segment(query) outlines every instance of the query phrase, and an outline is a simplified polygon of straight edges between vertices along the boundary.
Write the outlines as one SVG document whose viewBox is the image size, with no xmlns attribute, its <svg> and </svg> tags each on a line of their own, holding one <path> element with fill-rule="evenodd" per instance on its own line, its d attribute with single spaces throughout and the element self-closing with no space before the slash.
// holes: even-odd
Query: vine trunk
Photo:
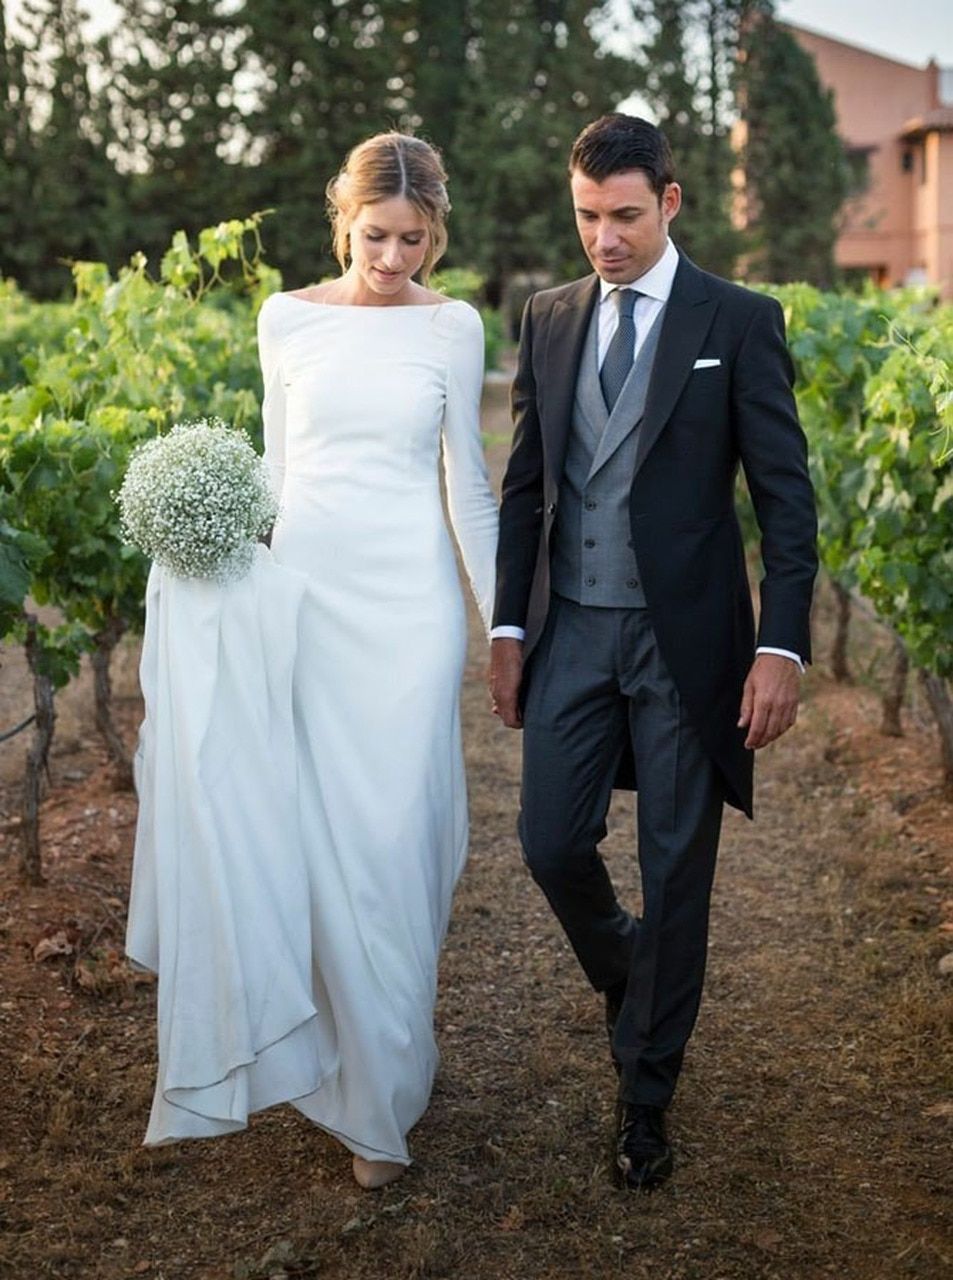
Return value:
<svg viewBox="0 0 953 1280">
<path fill-rule="evenodd" d="M 851 614 L 851 599 L 849 591 L 836 581 L 832 579 L 832 586 L 836 604 L 836 616 L 835 633 L 831 651 L 831 662 L 832 674 L 837 682 L 849 682 L 851 678 L 847 655 Z"/>
<path fill-rule="evenodd" d="M 134 786 L 131 756 L 126 748 L 113 718 L 112 685 L 110 670 L 112 656 L 118 643 L 127 627 L 121 618 L 114 616 L 94 638 L 94 646 L 91 653 L 91 662 L 94 678 L 95 713 L 97 727 L 105 744 L 110 759 L 114 767 L 117 787 L 122 790 L 132 790 Z"/>
<path fill-rule="evenodd" d="M 882 696 L 882 712 L 881 731 L 885 736 L 902 737 L 903 733 L 901 714 L 902 707 L 905 696 L 909 671 L 909 657 L 900 636 L 894 636 L 894 664 L 889 676 L 887 687 Z"/>
<path fill-rule="evenodd" d="M 25 652 L 33 683 L 35 721 L 31 745 L 26 758 L 22 805 L 22 840 L 21 865 L 24 876 L 32 884 L 43 884 L 39 821 L 39 809 L 44 778 L 48 775 L 48 758 L 53 736 L 55 721 L 54 688 L 52 679 L 41 670 L 37 632 L 37 618 L 27 614 Z"/>
<path fill-rule="evenodd" d="M 941 764 L 944 796 L 953 800 L 953 699 L 948 682 L 941 677 L 921 668 L 919 673 L 921 684 L 938 726 L 941 750 Z"/>
</svg>

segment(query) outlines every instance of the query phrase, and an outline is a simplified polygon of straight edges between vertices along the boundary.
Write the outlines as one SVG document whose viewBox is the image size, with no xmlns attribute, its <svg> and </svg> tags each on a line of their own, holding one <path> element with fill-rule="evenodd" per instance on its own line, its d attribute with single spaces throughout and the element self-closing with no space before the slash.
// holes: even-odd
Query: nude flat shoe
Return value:
<svg viewBox="0 0 953 1280">
<path fill-rule="evenodd" d="M 369 1161 L 358 1155 L 354 1155 L 352 1165 L 354 1178 L 363 1189 L 370 1190 L 376 1190 L 394 1181 L 403 1174 L 407 1166 L 399 1163 L 380 1161 Z"/>
</svg>

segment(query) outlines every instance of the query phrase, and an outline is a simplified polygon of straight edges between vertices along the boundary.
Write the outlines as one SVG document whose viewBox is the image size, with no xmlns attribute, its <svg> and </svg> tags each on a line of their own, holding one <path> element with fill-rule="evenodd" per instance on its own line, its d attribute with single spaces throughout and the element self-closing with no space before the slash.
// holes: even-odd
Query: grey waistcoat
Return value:
<svg viewBox="0 0 953 1280">
<path fill-rule="evenodd" d="M 557 593 L 582 604 L 603 607 L 645 607 L 645 599 L 631 538 L 629 499 L 635 463 L 638 434 L 665 309 L 656 317 L 612 411 L 607 410 L 598 374 L 598 302 L 585 341 L 578 379 L 552 543 L 551 586 Z"/>
</svg>

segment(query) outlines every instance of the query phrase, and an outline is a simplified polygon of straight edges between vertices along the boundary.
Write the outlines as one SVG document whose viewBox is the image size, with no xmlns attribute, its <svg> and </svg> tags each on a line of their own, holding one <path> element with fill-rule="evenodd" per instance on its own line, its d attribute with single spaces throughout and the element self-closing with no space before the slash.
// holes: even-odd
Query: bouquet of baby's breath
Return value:
<svg viewBox="0 0 953 1280">
<path fill-rule="evenodd" d="M 123 538 L 170 572 L 180 577 L 212 579 L 222 582 L 241 577 L 252 565 L 256 540 L 274 524 L 279 508 L 271 488 L 263 460 L 256 454 L 245 431 L 233 429 L 218 418 L 201 419 L 175 424 L 168 433 L 140 445 L 133 453 L 118 498 Z"/>
</svg>

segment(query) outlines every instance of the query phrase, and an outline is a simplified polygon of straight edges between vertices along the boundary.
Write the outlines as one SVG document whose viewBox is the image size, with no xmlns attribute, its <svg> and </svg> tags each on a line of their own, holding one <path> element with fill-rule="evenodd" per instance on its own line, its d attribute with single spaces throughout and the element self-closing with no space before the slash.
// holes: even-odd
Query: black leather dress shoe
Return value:
<svg viewBox="0 0 953 1280">
<path fill-rule="evenodd" d="M 626 982 L 622 981 L 608 988 L 603 992 L 605 1000 L 605 1019 L 612 1061 L 617 1074 L 621 1076 L 621 1064 L 614 1052 L 613 1044 L 615 1028 L 624 1000 L 626 992 Z"/>
<path fill-rule="evenodd" d="M 617 1185 L 626 1189 L 650 1191 L 661 1184 L 671 1175 L 673 1167 L 672 1151 L 665 1134 L 664 1113 L 662 1108 L 649 1105 L 620 1102 L 617 1109 L 617 1132 L 614 1155 L 614 1172 Z"/>
</svg>

